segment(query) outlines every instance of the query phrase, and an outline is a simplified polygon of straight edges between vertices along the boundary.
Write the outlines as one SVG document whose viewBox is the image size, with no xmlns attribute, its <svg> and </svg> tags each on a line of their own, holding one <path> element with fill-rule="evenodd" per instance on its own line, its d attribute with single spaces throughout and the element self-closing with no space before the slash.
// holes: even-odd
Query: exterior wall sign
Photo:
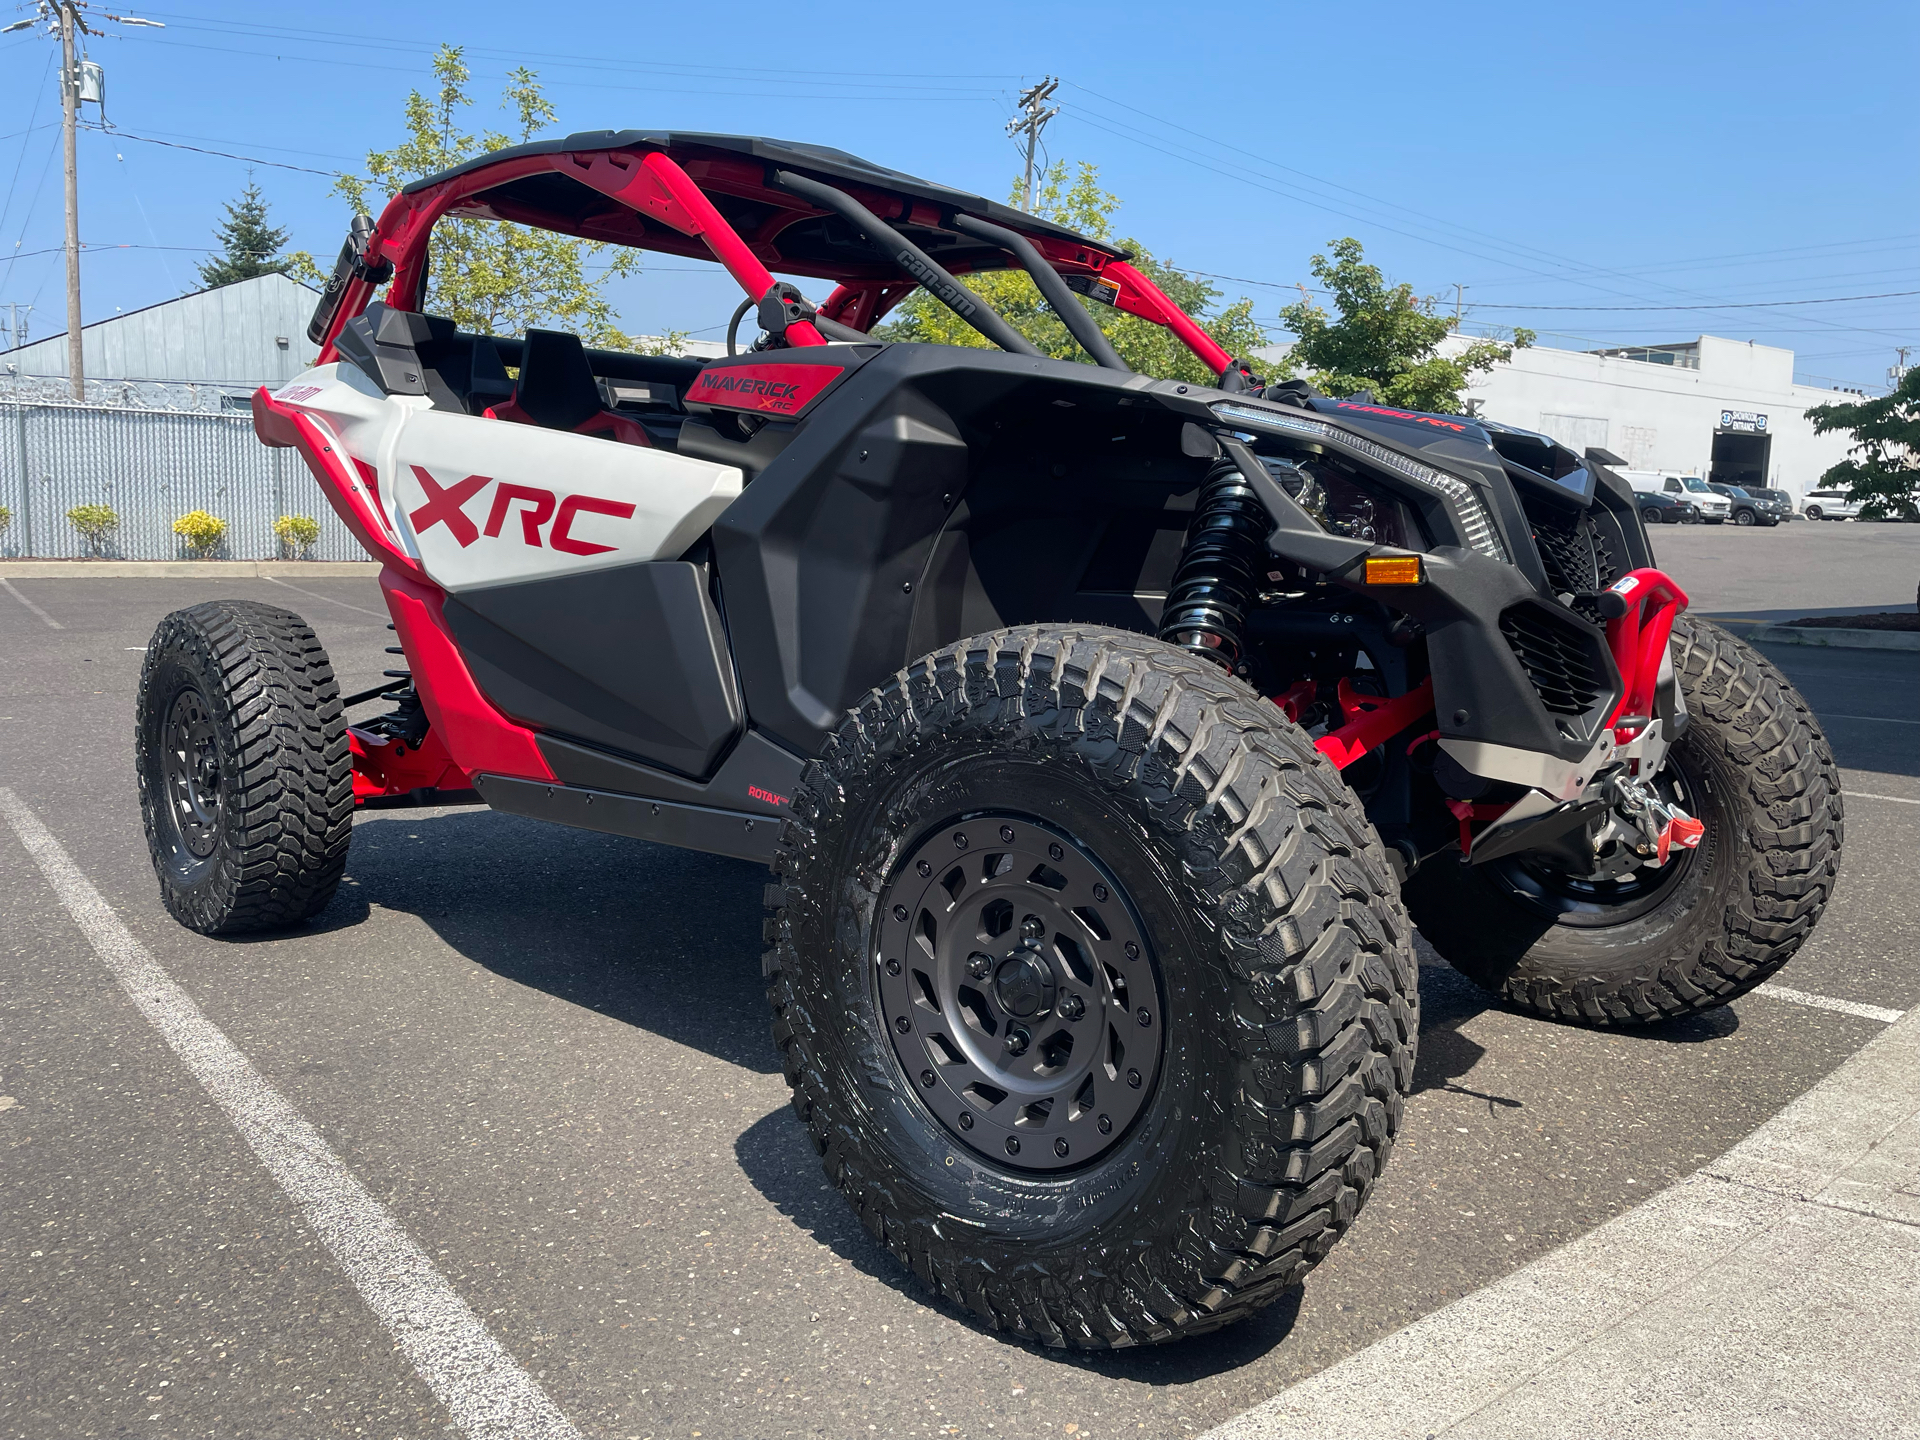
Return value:
<svg viewBox="0 0 1920 1440">
<path fill-rule="evenodd" d="M 1768 418 L 1765 413 L 1737 410 L 1722 410 L 1720 417 L 1720 430 L 1762 432 L 1766 431 Z"/>
</svg>

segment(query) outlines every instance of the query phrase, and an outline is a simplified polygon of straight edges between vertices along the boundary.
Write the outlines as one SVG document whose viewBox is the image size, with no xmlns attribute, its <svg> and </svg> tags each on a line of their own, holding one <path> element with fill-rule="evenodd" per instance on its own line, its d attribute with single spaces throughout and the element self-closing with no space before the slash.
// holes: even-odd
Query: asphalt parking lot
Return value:
<svg viewBox="0 0 1920 1440">
<path fill-rule="evenodd" d="M 262 599 L 301 611 L 331 650 L 344 689 L 366 688 L 387 665 L 385 617 L 373 580 L 16 579 L 0 595 L 0 781 L 45 826 L 134 937 L 320 1134 L 581 1433 L 592 1436 L 1173 1435 L 1201 1431 L 1606 1220 L 1721 1153 L 1881 1030 L 1879 1019 L 1758 994 L 1704 1017 L 1625 1034 L 1594 1034 L 1505 1013 L 1442 965 L 1424 964 L 1421 1058 L 1404 1141 L 1355 1229 L 1301 1288 L 1250 1323 L 1179 1347 L 1086 1358 L 1009 1345 L 928 1299 L 826 1186 L 776 1070 L 759 980 L 759 867 L 462 808 L 360 815 L 345 887 L 316 925 L 249 944 L 210 941 L 179 928 L 160 909 L 140 827 L 131 763 L 132 695 L 147 635 L 166 611 L 215 595 Z M 0 833 L 0 1217 L 0 1435 L 440 1435 L 449 1416 L 239 1134 L 121 991 L 10 828 Z M 1910 878 L 1920 822 L 1920 654 L 1769 648 L 1822 717 L 1850 790 L 1842 881 L 1819 932 L 1777 980 L 1810 996 L 1895 1011 L 1920 1004 L 1920 906 Z M 1702 611 L 1744 622 L 1911 604 L 1920 569 L 1920 527 L 1796 524 L 1773 530 L 1661 529 L 1655 546 Z"/>
</svg>

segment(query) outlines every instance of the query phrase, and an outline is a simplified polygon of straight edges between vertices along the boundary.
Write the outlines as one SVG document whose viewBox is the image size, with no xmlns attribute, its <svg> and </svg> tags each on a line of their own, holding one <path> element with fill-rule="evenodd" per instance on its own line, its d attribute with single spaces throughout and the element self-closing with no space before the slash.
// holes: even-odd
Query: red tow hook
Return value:
<svg viewBox="0 0 1920 1440">
<path fill-rule="evenodd" d="M 1656 866 L 1664 866 L 1672 848 L 1691 849 L 1697 847 L 1703 835 L 1705 827 L 1703 821 L 1689 817 L 1677 817 L 1668 821 L 1659 834 L 1656 849 Z"/>
<path fill-rule="evenodd" d="M 1628 573 L 1602 593 L 1599 606 L 1606 623 L 1608 644 L 1622 678 L 1622 696 L 1608 720 L 1619 744 L 1629 743 L 1651 720 L 1660 667 L 1665 657 L 1673 623 L 1690 603 L 1684 591 L 1663 571 L 1642 567 Z M 1673 839 L 1684 846 L 1697 843 L 1697 834 L 1691 840 Z M 1667 842 L 1664 835 L 1661 844 L 1663 858 Z"/>
</svg>

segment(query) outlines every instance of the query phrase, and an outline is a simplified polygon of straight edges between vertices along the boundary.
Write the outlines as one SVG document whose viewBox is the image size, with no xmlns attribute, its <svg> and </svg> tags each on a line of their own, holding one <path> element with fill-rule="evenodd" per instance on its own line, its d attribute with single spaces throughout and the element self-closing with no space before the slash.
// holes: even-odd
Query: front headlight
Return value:
<svg viewBox="0 0 1920 1440">
<path fill-rule="evenodd" d="M 1489 511 L 1474 489 L 1464 481 L 1358 435 L 1311 418 L 1267 411 L 1225 400 L 1211 405 L 1212 412 L 1223 421 L 1281 432 L 1313 436 L 1353 451 L 1407 478 L 1445 499 L 1451 506 L 1469 546 L 1505 564 L 1510 558 Z"/>
</svg>

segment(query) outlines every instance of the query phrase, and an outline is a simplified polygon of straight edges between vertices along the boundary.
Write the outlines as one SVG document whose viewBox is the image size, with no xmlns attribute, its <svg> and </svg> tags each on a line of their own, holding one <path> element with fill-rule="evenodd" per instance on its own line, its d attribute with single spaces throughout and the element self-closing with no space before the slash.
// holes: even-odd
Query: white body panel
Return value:
<svg viewBox="0 0 1920 1440">
<path fill-rule="evenodd" d="M 418 558 L 429 577 L 449 592 L 676 557 L 698 538 L 742 490 L 742 473 L 735 468 L 612 440 L 434 410 L 425 397 L 387 396 L 354 366 L 330 363 L 282 385 L 273 397 L 310 414 L 329 430 L 347 454 L 378 474 L 377 508 L 398 548 Z"/>
</svg>

